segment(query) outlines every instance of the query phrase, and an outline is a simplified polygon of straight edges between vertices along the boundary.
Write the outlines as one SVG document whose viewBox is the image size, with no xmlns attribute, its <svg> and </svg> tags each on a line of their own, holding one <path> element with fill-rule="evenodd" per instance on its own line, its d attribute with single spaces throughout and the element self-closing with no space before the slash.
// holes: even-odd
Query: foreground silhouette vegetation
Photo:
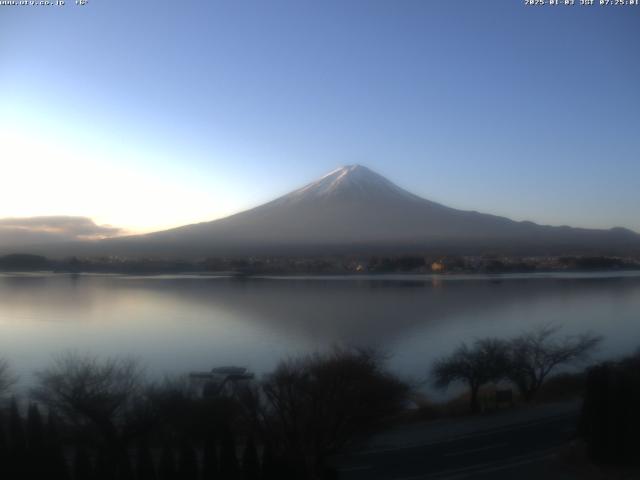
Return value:
<svg viewBox="0 0 640 480">
<path fill-rule="evenodd" d="M 147 383 L 137 361 L 129 359 L 100 359 L 74 354 L 59 356 L 49 368 L 39 372 L 28 401 L 19 402 L 13 397 L 0 412 L 0 464 L 8 466 L 6 479 L 122 480 L 207 479 L 315 479 L 338 478 L 329 459 L 362 436 L 380 427 L 384 420 L 404 409 L 410 388 L 384 368 L 384 358 L 370 350 L 334 350 L 328 353 L 301 357 L 282 362 L 272 373 L 257 381 L 231 382 L 220 388 L 200 388 L 183 378 Z M 6 367 L 2 375 L 10 378 Z"/>
<path fill-rule="evenodd" d="M 458 382 L 466 384 L 469 389 L 470 407 L 471 413 L 478 413 L 481 409 L 479 394 L 481 387 L 489 383 L 509 382 L 516 387 L 522 399 L 527 403 L 533 401 L 539 391 L 551 373 L 559 367 L 570 365 L 585 361 L 601 342 L 603 337 L 588 333 L 577 336 L 559 336 L 559 327 L 545 326 L 530 331 L 509 340 L 490 338 L 478 339 L 470 345 L 463 343 L 451 354 L 436 361 L 430 373 L 436 388 L 447 388 L 450 384 Z"/>
<path fill-rule="evenodd" d="M 634 355 L 617 362 L 605 362 L 590 368 L 587 374 L 585 398 L 580 423 L 579 432 L 586 442 L 588 455 L 591 460 L 597 463 L 638 467 L 640 463 L 638 452 L 640 452 L 640 391 L 640 351 Z"/>
<path fill-rule="evenodd" d="M 273 372 L 256 381 L 250 378 L 229 382 L 210 379 L 199 383 L 184 377 L 148 382 L 138 362 L 129 358 L 101 359 L 71 353 L 57 357 L 49 367 L 39 372 L 28 397 L 19 401 L 12 396 L 15 380 L 6 362 L 0 361 L 0 397 L 4 398 L 0 412 L 0 464 L 6 467 L 2 479 L 105 480 L 223 479 L 242 480 L 332 479 L 339 477 L 331 459 L 405 411 L 413 393 L 408 385 L 385 369 L 385 358 L 372 350 L 336 349 L 326 353 L 302 356 L 281 362 Z M 489 338 L 462 345 L 434 365 L 432 372 L 439 387 L 462 381 L 470 388 L 470 411 L 480 412 L 479 391 L 489 382 L 510 382 L 525 403 L 533 400 L 551 383 L 550 374 L 561 366 L 584 361 L 602 340 L 593 334 L 560 337 L 556 328 L 543 327 L 507 340 Z M 625 361 L 592 367 L 579 383 L 581 389 L 586 384 L 586 400 L 580 428 L 594 460 L 614 463 L 635 462 L 638 424 L 637 403 L 640 398 L 639 355 Z"/>
</svg>

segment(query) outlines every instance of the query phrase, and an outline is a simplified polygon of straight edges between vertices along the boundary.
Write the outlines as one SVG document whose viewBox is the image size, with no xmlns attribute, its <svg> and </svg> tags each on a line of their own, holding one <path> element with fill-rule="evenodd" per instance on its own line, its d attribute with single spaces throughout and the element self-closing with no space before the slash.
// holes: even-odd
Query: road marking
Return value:
<svg viewBox="0 0 640 480">
<path fill-rule="evenodd" d="M 443 454 L 443 456 L 457 456 L 484 451 L 496 448 L 499 448 L 504 447 L 508 445 L 508 443 L 499 443 L 501 444 L 496 444 L 478 448 L 472 449 Z"/>
</svg>

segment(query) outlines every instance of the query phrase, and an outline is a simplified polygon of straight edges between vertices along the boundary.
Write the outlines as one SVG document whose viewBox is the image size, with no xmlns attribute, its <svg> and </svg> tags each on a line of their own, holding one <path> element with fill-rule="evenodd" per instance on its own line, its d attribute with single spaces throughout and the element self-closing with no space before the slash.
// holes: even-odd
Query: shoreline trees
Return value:
<svg viewBox="0 0 640 480">
<path fill-rule="evenodd" d="M 557 335 L 561 328 L 556 326 L 546 325 L 523 334 L 512 339 L 509 343 L 509 354 L 508 369 L 505 376 L 516 386 L 521 396 L 526 403 L 531 402 L 549 375 L 559 366 L 575 364 L 587 359 L 602 341 L 602 337 L 590 333 L 586 333 L 576 336 L 565 336 L 560 339 Z"/>
<path fill-rule="evenodd" d="M 15 376 L 11 372 L 9 364 L 5 359 L 0 358 L 0 399 L 9 391 L 16 381 Z"/>
<path fill-rule="evenodd" d="M 477 340 L 470 346 L 463 342 L 451 355 L 437 360 L 432 369 L 432 374 L 436 387 L 445 388 L 453 382 L 465 382 L 470 392 L 470 409 L 472 413 L 480 413 L 480 407 L 478 395 L 481 387 L 487 383 L 501 380 L 506 374 L 509 360 L 507 343 L 499 339 L 488 338 Z"/>
<path fill-rule="evenodd" d="M 602 337 L 591 333 L 574 336 L 558 337 L 559 327 L 545 325 L 507 340 L 495 338 L 485 338 L 476 340 L 470 345 L 463 343 L 452 353 L 437 360 L 431 370 L 431 377 L 435 386 L 442 389 L 456 382 L 466 383 L 470 392 L 470 411 L 477 414 L 480 410 L 478 396 L 481 386 L 506 380 L 514 385 L 526 403 L 533 401 L 536 395 L 550 374 L 559 367 L 575 364 L 586 360 L 602 341 Z"/>
</svg>

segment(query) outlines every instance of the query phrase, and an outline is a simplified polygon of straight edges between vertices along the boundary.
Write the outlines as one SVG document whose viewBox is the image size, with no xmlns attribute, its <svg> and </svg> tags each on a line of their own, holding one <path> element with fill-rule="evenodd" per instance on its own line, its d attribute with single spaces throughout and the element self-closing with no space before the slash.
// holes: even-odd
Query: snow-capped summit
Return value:
<svg viewBox="0 0 640 480">
<path fill-rule="evenodd" d="M 280 204 L 307 202 L 327 202 L 340 199 L 346 202 L 392 202 L 401 200 L 414 202 L 423 200 L 415 195 L 401 188 L 381 175 L 362 165 L 347 165 L 331 171 L 314 182 L 308 184 L 301 188 L 281 197 L 273 202 Z"/>
<path fill-rule="evenodd" d="M 349 165 L 333 170 L 316 181 L 261 206 L 221 219 L 140 236 L 108 240 L 101 243 L 109 253 L 175 256 L 258 255 L 267 254 L 284 255 L 368 252 L 424 252 L 430 250 L 446 253 L 477 253 L 502 251 L 526 253 L 561 253 L 581 251 L 603 251 L 612 252 L 632 248 L 640 252 L 640 236 L 632 232 L 544 226 L 529 222 L 516 222 L 504 217 L 454 209 L 417 196 L 399 187 L 380 175 L 361 165 Z"/>
<path fill-rule="evenodd" d="M 416 196 L 399 187 L 384 177 L 364 166 L 355 164 L 341 167 L 330 172 L 319 179 L 281 198 L 280 201 L 284 202 L 304 200 L 316 200 L 333 196 L 369 198 L 373 197 L 384 198 L 391 196 L 399 196 L 409 199 L 416 199 Z"/>
</svg>

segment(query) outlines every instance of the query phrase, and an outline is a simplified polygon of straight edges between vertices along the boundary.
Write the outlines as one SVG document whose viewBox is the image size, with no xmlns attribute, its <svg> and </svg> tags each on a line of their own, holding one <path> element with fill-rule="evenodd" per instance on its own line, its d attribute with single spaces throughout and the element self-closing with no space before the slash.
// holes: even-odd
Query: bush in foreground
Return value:
<svg viewBox="0 0 640 480">
<path fill-rule="evenodd" d="M 640 364 L 640 353 L 619 362 L 607 362 L 589 369 L 586 382 L 586 394 L 580 424 L 580 432 L 587 444 L 587 452 L 590 459 L 600 463 L 618 465 L 640 465 L 640 434 Z"/>
</svg>

